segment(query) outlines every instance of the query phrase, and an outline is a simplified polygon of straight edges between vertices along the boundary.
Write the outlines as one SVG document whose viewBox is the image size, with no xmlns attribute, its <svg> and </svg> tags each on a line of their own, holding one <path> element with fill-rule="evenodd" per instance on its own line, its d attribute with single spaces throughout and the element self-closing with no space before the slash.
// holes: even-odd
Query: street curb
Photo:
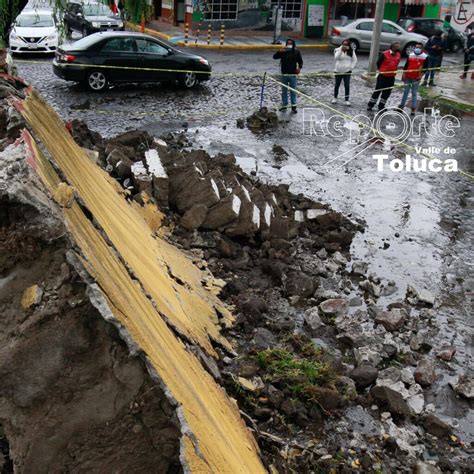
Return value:
<svg viewBox="0 0 474 474">
<path fill-rule="evenodd" d="M 186 47 L 207 49 L 216 50 L 256 50 L 281 49 L 283 45 L 262 44 L 264 45 L 227 45 L 209 44 L 211 45 L 203 44 L 196 44 L 188 43 L 187 45 L 182 41 L 178 41 L 176 44 L 181 47 Z M 297 48 L 300 49 L 325 49 L 331 46 L 324 44 L 310 44 L 308 45 L 298 45 Z"/>
<path fill-rule="evenodd" d="M 150 36 L 154 36 L 167 41 L 171 41 L 172 37 L 172 36 L 162 33 L 158 31 L 147 28 L 144 28 L 144 33 L 150 35 Z M 133 23 L 127 22 L 125 22 L 125 27 L 137 32 L 142 32 L 141 27 L 140 25 L 137 25 Z"/>
<path fill-rule="evenodd" d="M 216 44 L 198 44 L 188 43 L 187 46 L 183 40 L 180 40 L 175 43 L 178 46 L 183 47 L 198 48 L 214 50 L 247 50 L 270 49 L 278 49 L 282 48 L 282 45 L 262 44 L 264 45 L 234 45 L 226 44 L 222 45 Z M 173 36 L 154 30 L 145 27 L 144 32 L 149 35 L 154 36 L 172 43 Z M 325 49 L 330 47 L 330 44 L 304 44 L 298 45 L 298 49 Z M 127 28 L 137 32 L 141 32 L 141 26 L 130 22 L 125 22 L 126 29 Z"/>
<path fill-rule="evenodd" d="M 470 102 L 457 98 L 450 97 L 441 93 L 437 93 L 438 91 L 428 87 L 424 86 L 420 88 L 419 93 L 421 97 L 442 103 L 442 105 L 446 105 L 462 112 L 470 116 L 474 116 L 474 104 Z"/>
<path fill-rule="evenodd" d="M 467 115 L 474 116 L 474 104 L 466 101 L 454 99 L 450 97 L 441 94 L 439 95 L 434 95 L 427 93 L 426 95 L 419 93 L 422 97 L 433 100 L 435 102 L 437 101 L 442 103 L 442 105 L 445 105 L 462 112 Z"/>
</svg>

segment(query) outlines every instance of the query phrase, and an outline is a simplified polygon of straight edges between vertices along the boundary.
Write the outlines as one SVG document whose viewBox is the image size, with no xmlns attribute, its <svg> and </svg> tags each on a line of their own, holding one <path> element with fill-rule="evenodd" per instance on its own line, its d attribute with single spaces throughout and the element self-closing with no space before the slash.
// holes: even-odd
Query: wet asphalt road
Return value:
<svg viewBox="0 0 474 474">
<path fill-rule="evenodd" d="M 387 153 L 391 158 L 404 156 L 408 150 L 367 143 L 361 147 L 348 142 L 346 122 L 343 137 L 308 135 L 308 111 L 303 113 L 301 99 L 299 114 L 280 113 L 282 123 L 276 131 L 260 135 L 236 127 L 236 119 L 247 116 L 258 108 L 262 73 L 277 74 L 277 64 L 270 51 L 229 53 L 204 52 L 217 73 L 233 73 L 214 77 L 194 91 L 180 90 L 170 86 L 150 85 L 143 86 L 125 85 L 113 88 L 102 94 L 93 94 L 76 85 L 65 82 L 53 75 L 50 60 L 24 60 L 18 64 L 19 73 L 28 79 L 58 111 L 64 119 L 80 118 L 86 120 L 90 127 L 105 135 L 111 135 L 133 128 L 143 128 L 156 135 L 187 126 L 196 146 L 204 146 L 210 153 L 234 152 L 246 170 L 254 170 L 261 179 L 291 184 L 291 191 L 304 193 L 366 223 L 366 232 L 358 235 L 352 246 L 352 258 L 369 262 L 370 270 L 385 280 L 395 280 L 397 292 L 378 301 L 381 305 L 403 300 L 408 284 L 431 291 L 437 298 L 435 313 L 440 330 L 433 340 L 435 348 L 451 344 L 457 347 L 456 358 L 440 374 L 437 382 L 428 393 L 426 402 L 435 404 L 437 413 L 457 426 L 457 431 L 466 442 L 474 440 L 474 414 L 467 406 L 454 398 L 447 383 L 473 367 L 472 345 L 474 278 L 474 261 L 472 246 L 474 240 L 473 181 L 456 173 L 395 173 L 389 170 L 378 172 L 373 154 Z M 474 174 L 473 147 L 474 119 L 460 114 L 461 126 L 451 138 L 435 133 L 410 136 L 406 142 L 411 146 L 455 147 L 459 168 Z M 327 106 L 332 95 L 333 80 L 329 77 L 307 78 L 302 76 L 299 88 L 313 99 L 310 105 L 331 115 Z M 371 88 L 355 73 L 351 82 L 351 108 L 336 104 L 336 110 L 352 115 L 364 113 Z M 332 52 L 319 51 L 303 51 L 304 71 L 332 71 Z M 267 81 L 263 104 L 276 107 L 279 101 L 279 86 Z M 271 150 L 274 143 L 282 145 L 291 155 L 284 163 L 276 162 Z M 357 70 L 361 72 L 367 67 L 368 56 L 361 53 Z M 400 99 L 400 91 L 394 91 L 388 104 L 395 107 Z M 449 55 L 444 64 L 461 62 L 461 56 Z M 453 81 L 459 80 L 457 72 L 451 72 Z M 440 152 L 439 158 L 445 159 L 449 157 Z M 453 112 L 443 109 L 442 114 Z"/>
</svg>

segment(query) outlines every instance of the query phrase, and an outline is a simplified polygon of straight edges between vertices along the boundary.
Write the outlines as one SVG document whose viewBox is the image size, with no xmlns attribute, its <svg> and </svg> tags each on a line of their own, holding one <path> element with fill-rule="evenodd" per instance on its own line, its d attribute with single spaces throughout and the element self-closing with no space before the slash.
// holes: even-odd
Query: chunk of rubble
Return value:
<svg viewBox="0 0 474 474">
<path fill-rule="evenodd" d="M 428 387 L 432 385 L 436 380 L 436 375 L 435 366 L 433 361 L 429 359 L 422 359 L 418 364 L 414 373 L 414 376 L 417 383 L 424 387 Z"/>
<path fill-rule="evenodd" d="M 418 290 L 413 285 L 408 285 L 406 292 L 406 300 L 411 304 L 416 305 L 420 305 L 433 306 L 435 302 L 435 298 L 432 293 L 425 289 Z"/>
<path fill-rule="evenodd" d="M 324 324 L 319 315 L 319 312 L 318 307 L 313 307 L 305 311 L 304 315 L 304 319 L 306 323 L 311 329 L 315 331 L 324 326 Z"/>
<path fill-rule="evenodd" d="M 240 214 L 241 204 L 239 197 L 232 193 L 219 201 L 219 202 L 208 210 L 206 217 L 201 226 L 206 229 L 219 229 L 228 225 L 237 220 Z"/>
<path fill-rule="evenodd" d="M 157 150 L 152 149 L 145 152 L 145 158 L 148 169 L 152 179 L 153 195 L 159 207 L 163 209 L 167 209 L 169 205 L 169 178 L 164 168 Z"/>
<path fill-rule="evenodd" d="M 180 220 L 180 223 L 186 230 L 191 231 L 196 229 L 200 227 L 204 221 L 207 215 L 208 209 L 204 204 L 196 204 L 191 208 L 186 211 Z"/>
<path fill-rule="evenodd" d="M 384 326 L 387 331 L 392 332 L 399 330 L 403 325 L 407 317 L 407 313 L 405 309 L 401 308 L 394 308 L 388 311 L 380 311 L 376 314 L 375 318 L 375 322 Z"/>
<path fill-rule="evenodd" d="M 27 309 L 39 305 L 42 299 L 44 292 L 42 288 L 35 284 L 25 290 L 23 293 L 20 304 L 23 309 Z"/>
<path fill-rule="evenodd" d="M 474 399 L 474 377 L 467 374 L 459 376 L 456 382 L 449 382 L 456 394 L 457 394 L 465 398 L 470 399 Z"/>
<path fill-rule="evenodd" d="M 345 299 L 338 298 L 336 299 L 329 299 L 320 303 L 319 307 L 323 314 L 327 316 L 337 316 L 343 314 L 347 311 L 348 303 Z"/>
<path fill-rule="evenodd" d="M 452 346 L 444 346 L 437 352 L 436 357 L 440 359 L 448 362 L 452 360 L 456 352 L 456 347 Z"/>
</svg>

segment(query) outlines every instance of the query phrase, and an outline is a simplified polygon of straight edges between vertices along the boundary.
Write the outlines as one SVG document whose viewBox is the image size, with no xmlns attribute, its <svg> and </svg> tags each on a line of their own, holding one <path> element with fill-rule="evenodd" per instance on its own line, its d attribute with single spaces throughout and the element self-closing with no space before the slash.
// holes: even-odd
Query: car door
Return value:
<svg viewBox="0 0 474 474">
<path fill-rule="evenodd" d="M 170 80 L 175 74 L 170 70 L 177 69 L 176 65 L 171 53 L 171 50 L 159 42 L 152 39 L 144 38 L 136 38 L 137 50 L 142 62 L 144 68 L 143 75 L 147 81 L 151 81 Z"/>
<path fill-rule="evenodd" d="M 381 49 L 385 50 L 389 48 L 392 43 L 396 41 L 401 41 L 401 36 L 402 30 L 391 24 L 385 21 L 384 21 L 382 25 L 382 30 L 380 44 Z"/>
<path fill-rule="evenodd" d="M 140 82 L 144 80 L 144 75 L 142 70 L 141 72 L 142 63 L 136 47 L 135 39 L 124 37 L 114 37 L 105 41 L 100 50 L 100 63 L 106 67 L 105 71 L 112 82 Z"/>
<path fill-rule="evenodd" d="M 358 36 L 361 48 L 366 49 L 370 49 L 370 45 L 372 41 L 374 21 L 363 21 L 357 25 L 356 29 L 358 30 Z"/>
</svg>

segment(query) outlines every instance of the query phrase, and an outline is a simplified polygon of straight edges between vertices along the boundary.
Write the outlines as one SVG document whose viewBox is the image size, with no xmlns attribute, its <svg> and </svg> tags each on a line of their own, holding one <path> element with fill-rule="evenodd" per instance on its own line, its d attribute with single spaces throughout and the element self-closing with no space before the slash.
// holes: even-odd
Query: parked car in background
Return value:
<svg viewBox="0 0 474 474">
<path fill-rule="evenodd" d="M 106 89 L 109 83 L 130 82 L 161 82 L 178 81 L 184 88 L 191 88 L 200 82 L 210 79 L 211 67 L 206 59 L 201 56 L 181 51 L 162 41 L 150 36 L 139 33 L 121 32 L 103 32 L 93 34 L 70 44 L 63 45 L 57 50 L 53 66 L 54 73 L 62 79 L 83 83 L 92 91 L 100 92 Z"/>
<path fill-rule="evenodd" d="M 77 31 L 81 32 L 83 36 L 102 31 L 113 31 L 124 30 L 124 24 L 118 15 L 114 14 L 108 6 L 94 1 L 84 2 L 75 1 L 67 3 L 64 13 L 64 22 L 67 34 L 70 35 L 72 31 Z"/>
<path fill-rule="evenodd" d="M 432 18 L 400 18 L 397 23 L 405 30 L 423 35 L 429 38 L 434 35 L 436 30 L 440 30 L 446 33 L 446 38 L 448 47 L 452 52 L 456 52 L 463 48 L 464 42 L 464 37 L 463 33 L 458 31 L 451 27 L 445 27 L 443 20 Z"/>
<path fill-rule="evenodd" d="M 24 10 L 16 19 L 10 31 L 9 40 L 10 51 L 13 53 L 55 53 L 59 42 L 59 33 L 54 18 L 52 10 L 47 9 L 43 10 Z"/>
<path fill-rule="evenodd" d="M 351 45 L 354 50 L 370 50 L 372 41 L 374 22 L 374 18 L 368 18 L 364 19 L 358 19 L 351 22 L 345 26 L 337 26 L 332 28 L 330 39 L 330 43 L 336 46 L 340 46 L 343 40 L 348 39 Z M 383 22 L 380 44 L 380 50 L 386 50 L 395 41 L 399 41 L 401 46 L 401 52 L 406 55 L 413 50 L 417 42 L 424 44 L 427 42 L 427 38 L 420 34 L 408 32 L 393 22 L 385 19 Z"/>
</svg>

